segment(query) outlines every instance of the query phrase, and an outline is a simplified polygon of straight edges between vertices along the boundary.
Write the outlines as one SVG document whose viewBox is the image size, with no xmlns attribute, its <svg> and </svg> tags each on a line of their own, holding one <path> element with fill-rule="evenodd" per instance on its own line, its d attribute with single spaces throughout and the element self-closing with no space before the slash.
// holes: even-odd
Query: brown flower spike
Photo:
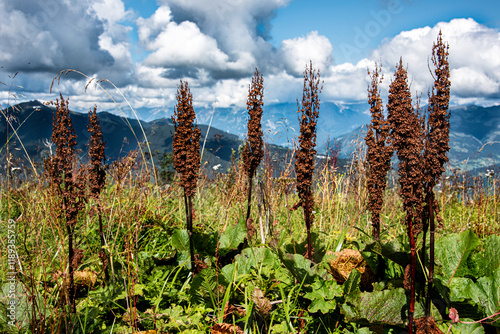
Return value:
<svg viewBox="0 0 500 334">
<path fill-rule="evenodd" d="M 300 129 L 299 142 L 299 147 L 295 155 L 295 167 L 297 182 L 297 189 L 300 201 L 296 206 L 302 206 L 307 230 L 307 235 L 308 247 L 306 257 L 312 261 L 313 252 L 310 231 L 314 219 L 313 210 L 314 202 L 312 184 L 312 179 L 314 172 L 314 157 L 316 153 L 315 147 L 316 143 L 316 130 L 317 120 L 319 116 L 320 103 L 319 94 L 323 88 L 320 85 L 320 73 L 312 67 L 311 61 L 308 68 L 307 65 L 304 74 L 304 82 L 302 104 L 297 103 L 299 116 Z"/>
<path fill-rule="evenodd" d="M 177 91 L 177 104 L 172 119 L 175 129 L 173 140 L 174 167 L 180 175 L 180 183 L 184 190 L 184 195 L 186 210 L 186 220 L 190 243 L 191 269 L 195 275 L 195 259 L 193 239 L 192 237 L 193 231 L 193 211 L 192 198 L 195 194 L 200 164 L 200 141 L 201 131 L 195 123 L 196 115 L 192 103 L 192 96 L 187 82 L 181 81 Z"/>
<path fill-rule="evenodd" d="M 243 149 L 242 155 L 244 167 L 244 170 L 248 178 L 248 183 L 247 214 L 246 218 L 247 226 L 247 230 L 251 232 L 251 225 L 252 223 L 250 219 L 252 187 L 252 181 L 256 171 L 263 157 L 263 135 L 261 123 L 261 120 L 263 112 L 263 78 L 261 73 L 256 68 L 248 94 L 247 107 L 249 115 L 248 125 L 247 140 Z M 250 234 L 247 238 L 251 238 Z"/>
<path fill-rule="evenodd" d="M 450 75 L 448 58 L 449 52 L 448 46 L 443 43 L 441 30 L 436 41 L 433 46 L 431 61 L 435 68 L 435 78 L 433 90 L 429 97 L 427 128 L 425 140 L 424 163 L 424 182 L 425 198 L 424 202 L 426 207 L 423 213 L 424 232 L 430 227 L 429 262 L 429 267 L 428 288 L 426 306 L 426 316 L 430 315 L 431 296 L 430 293 L 432 289 L 434 269 L 434 250 L 435 226 L 434 215 L 439 213 L 439 208 L 438 203 L 435 199 L 433 189 L 439 181 L 441 176 L 444 171 L 444 165 L 448 160 L 447 153 L 450 149 L 449 144 L 450 116 L 449 106 L 450 96 Z"/>
<path fill-rule="evenodd" d="M 373 236 L 377 241 L 380 237 L 380 213 L 382 208 L 384 191 L 387 185 L 386 178 L 387 173 L 390 167 L 390 163 L 393 153 L 393 149 L 389 144 L 389 136 L 390 124 L 385 118 L 382 110 L 383 106 L 378 85 L 382 82 L 383 76 L 380 74 L 382 66 L 378 67 L 376 63 L 374 72 L 367 71 L 371 78 L 371 85 L 368 90 L 368 102 L 371 106 L 370 110 L 372 118 L 365 140 L 368 147 L 367 154 L 367 158 L 369 165 L 369 172 L 367 184 L 369 195 L 369 206 L 373 228 Z"/>
<path fill-rule="evenodd" d="M 99 257 L 103 265 L 103 269 L 105 276 L 105 281 L 109 282 L 109 274 L 107 266 L 109 262 L 105 250 L 105 243 L 102 218 L 102 210 L 100 200 L 100 194 L 106 182 L 106 174 L 104 166 L 105 156 L 105 142 L 103 138 L 102 130 L 99 122 L 99 118 L 96 111 L 96 106 L 88 114 L 88 130 L 91 136 L 89 144 L 89 155 L 90 159 L 89 164 L 89 187 L 90 197 L 96 199 L 99 224 L 99 234 L 101 246 L 101 250 L 99 252 Z"/>
<path fill-rule="evenodd" d="M 74 257 L 73 238 L 79 212 L 84 209 L 85 201 L 86 170 L 83 167 L 77 168 L 75 147 L 77 144 L 76 139 L 77 137 L 74 130 L 68 107 L 68 100 L 66 100 L 60 95 L 61 100 L 56 100 L 56 110 L 53 116 L 53 128 L 52 141 L 56 146 L 56 154 L 44 160 L 45 172 L 50 181 L 50 187 L 53 197 L 57 201 L 59 208 L 58 218 L 64 220 L 68 236 L 68 252 L 69 284 L 67 288 L 66 294 L 72 314 L 76 312 L 75 300 L 74 269 Z"/>
<path fill-rule="evenodd" d="M 391 127 L 391 136 L 392 144 L 397 153 L 399 161 L 398 170 L 400 186 L 401 184 L 400 194 L 403 201 L 403 206 L 406 213 L 406 223 L 411 252 L 410 255 L 410 307 L 408 315 L 409 325 L 409 333 L 412 333 L 415 298 L 416 258 L 416 236 L 421 228 L 422 196 L 422 160 L 421 156 L 423 148 L 423 139 L 422 123 L 418 114 L 412 106 L 412 101 L 407 80 L 407 72 L 403 67 L 402 59 L 401 58 L 394 75 L 394 80 L 390 85 L 387 109 L 388 111 L 388 117 Z"/>
</svg>

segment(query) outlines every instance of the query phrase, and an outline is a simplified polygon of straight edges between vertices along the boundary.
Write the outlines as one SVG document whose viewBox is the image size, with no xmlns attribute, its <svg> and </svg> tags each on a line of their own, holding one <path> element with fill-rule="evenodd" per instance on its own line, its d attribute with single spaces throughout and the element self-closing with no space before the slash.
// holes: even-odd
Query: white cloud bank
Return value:
<svg viewBox="0 0 500 334">
<path fill-rule="evenodd" d="M 500 97 L 500 32 L 480 24 L 472 19 L 457 19 L 403 32 L 383 42 L 369 57 L 356 63 L 334 64 L 336 51 L 328 39 L 314 30 L 306 35 L 278 42 L 275 47 L 270 41 L 272 20 L 277 10 L 287 5 L 290 0 L 219 0 L 215 1 L 189 0 L 160 0 L 160 5 L 154 14 L 147 18 L 138 17 L 119 0 L 47 1 L 40 7 L 32 0 L 0 1 L 0 81 L 8 81 L 7 76 L 11 73 L 19 72 L 17 79 L 24 88 L 23 94 L 28 98 L 40 98 L 40 93 L 47 94 L 52 78 L 62 69 L 73 68 L 90 75 L 107 78 L 119 86 L 134 107 L 164 108 L 169 111 L 175 103 L 175 91 L 180 79 L 188 79 L 193 93 L 195 104 L 211 106 L 215 100 L 218 107 L 235 106 L 244 108 L 251 76 L 256 67 L 264 74 L 265 102 L 288 102 L 300 99 L 302 92 L 302 73 L 309 60 L 321 71 L 324 87 L 321 99 L 325 101 L 365 101 L 368 82 L 367 68 L 373 68 L 375 61 L 382 62 L 385 77 L 383 87 L 389 86 L 395 66 L 401 56 L 408 67 L 412 91 L 426 94 L 433 80 L 428 68 L 428 59 L 440 29 L 450 46 L 450 60 L 453 103 L 499 104 Z M 63 78 L 60 85 L 53 90 L 71 96 L 74 108 L 87 108 L 108 99 L 105 94 L 91 90 L 85 93 L 85 82 Z M 137 48 L 146 54 L 143 61 L 134 61 L 132 56 Z M 134 45 L 130 35 L 134 22 L 137 28 L 138 44 Z M 5 104 L 4 92 L 0 97 Z"/>
</svg>

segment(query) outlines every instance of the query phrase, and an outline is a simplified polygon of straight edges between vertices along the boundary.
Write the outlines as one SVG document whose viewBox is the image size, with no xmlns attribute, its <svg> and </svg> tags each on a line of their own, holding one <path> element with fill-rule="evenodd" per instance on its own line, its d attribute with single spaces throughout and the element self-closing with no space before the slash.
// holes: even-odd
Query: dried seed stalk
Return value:
<svg viewBox="0 0 500 334">
<path fill-rule="evenodd" d="M 371 212 L 371 219 L 373 227 L 373 236 L 378 241 L 380 237 L 380 213 L 382 208 L 384 191 L 387 185 L 386 176 L 390 167 L 390 163 L 393 153 L 393 149 L 389 142 L 389 136 L 390 124 L 385 118 L 382 110 L 383 106 L 378 87 L 384 77 L 381 74 L 381 65 L 379 68 L 376 63 L 374 72 L 367 71 L 371 78 L 371 85 L 368 90 L 368 102 L 371 106 L 370 110 L 372 118 L 365 140 L 368 147 L 367 154 L 367 158 L 369 165 L 369 172 L 367 184 L 369 195 L 369 209 Z"/>
<path fill-rule="evenodd" d="M 75 301 L 75 294 L 74 275 L 75 267 L 73 241 L 78 214 L 84 207 L 85 199 L 86 171 L 84 167 L 77 168 L 75 149 L 77 137 L 74 130 L 68 107 L 68 100 L 64 100 L 61 94 L 60 96 L 61 100 L 56 100 L 56 110 L 53 116 L 53 128 L 52 141 L 56 146 L 56 154 L 44 160 L 45 170 L 46 175 L 49 177 L 52 196 L 59 201 L 59 210 L 58 217 L 64 220 L 68 236 L 68 250 L 69 284 L 66 293 L 72 314 L 76 312 Z"/>
<path fill-rule="evenodd" d="M 195 123 L 196 116 L 192 103 L 192 96 L 187 82 L 181 81 L 177 91 L 177 103 L 172 120 L 174 124 L 175 130 L 173 141 L 174 167 L 180 175 L 180 183 L 184 190 L 184 195 L 186 210 L 187 229 L 189 234 L 191 263 L 191 270 L 195 275 L 195 260 L 194 247 L 192 235 L 193 233 L 193 211 L 192 198 L 195 194 L 200 164 L 200 143 L 201 131 Z"/>
<path fill-rule="evenodd" d="M 436 43 L 433 44 L 431 60 L 435 68 L 435 78 L 433 90 L 429 98 L 427 127 L 426 132 L 424 157 L 425 169 L 424 182 L 426 210 L 423 213 L 424 227 L 424 231 L 430 228 L 429 274 L 427 288 L 426 315 L 429 318 L 431 299 L 430 293 L 433 285 L 434 263 L 435 214 L 439 214 L 439 208 L 438 203 L 435 199 L 433 189 L 435 185 L 439 182 L 441 176 L 444 171 L 444 165 L 448 160 L 447 153 L 450 149 L 449 144 L 450 114 L 449 108 L 450 94 L 450 75 L 448 58 L 449 52 L 449 46 L 444 44 L 440 30 Z"/>
<path fill-rule="evenodd" d="M 407 73 L 403 66 L 401 58 L 394 76 L 394 81 L 390 84 L 388 103 L 387 107 L 388 113 L 388 119 L 391 125 L 391 138 L 392 144 L 397 153 L 399 161 L 398 170 L 400 186 L 401 184 L 400 194 L 403 201 L 403 206 L 406 213 L 406 222 L 411 252 L 410 263 L 411 289 L 410 293 L 409 326 L 409 333 L 412 333 L 415 299 L 416 257 L 416 235 L 421 231 L 422 195 L 422 160 L 421 156 L 423 148 L 423 142 L 422 123 L 417 112 L 413 109 L 411 96 L 407 81 Z"/>
<path fill-rule="evenodd" d="M 263 78 L 261 73 L 256 69 L 249 89 L 249 93 L 247 103 L 247 109 L 250 117 L 248 123 L 247 141 L 243 149 L 242 154 L 244 170 L 248 178 L 247 214 L 246 216 L 247 232 L 252 229 L 248 227 L 252 223 L 250 219 L 251 207 L 252 183 L 255 172 L 261 161 L 264 153 L 263 150 L 263 135 L 261 121 L 263 110 Z M 248 238 L 252 237 L 249 234 Z"/>
<path fill-rule="evenodd" d="M 99 257 L 103 264 L 103 269 L 105 276 L 105 281 L 109 282 L 108 259 L 105 249 L 105 243 L 102 219 L 102 209 L 100 199 L 100 195 L 106 181 L 106 173 L 104 168 L 105 154 L 105 142 L 103 138 L 102 130 L 99 122 L 99 118 L 96 111 L 96 106 L 88 114 L 88 130 L 91 135 L 89 145 L 89 155 L 90 159 L 89 164 L 89 189 L 90 197 L 96 200 L 99 224 L 99 232 L 101 247 L 99 253 Z"/>
<path fill-rule="evenodd" d="M 314 172 L 314 157 L 316 153 L 315 147 L 316 143 L 316 127 L 319 114 L 320 104 L 319 94 L 323 88 L 320 85 L 320 72 L 312 68 L 312 62 L 310 62 L 309 67 L 305 67 L 304 78 L 303 94 L 301 106 L 297 100 L 300 127 L 299 148 L 295 155 L 295 168 L 297 180 L 297 189 L 300 201 L 295 207 L 302 206 L 307 230 L 307 235 L 308 247 L 306 257 L 312 260 L 313 252 L 310 231 L 314 218 L 313 211 L 314 201 L 312 187 L 312 179 Z"/>
</svg>

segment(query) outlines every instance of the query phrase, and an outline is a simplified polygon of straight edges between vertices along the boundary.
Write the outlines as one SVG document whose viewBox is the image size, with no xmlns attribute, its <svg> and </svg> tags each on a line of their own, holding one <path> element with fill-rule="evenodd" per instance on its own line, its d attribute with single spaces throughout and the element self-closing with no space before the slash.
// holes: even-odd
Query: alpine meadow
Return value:
<svg viewBox="0 0 500 334">
<path fill-rule="evenodd" d="M 0 333 L 126 333 L 137 334 L 210 333 L 214 334 L 301 333 L 500 333 L 500 182 L 498 166 L 477 174 L 451 167 L 449 160 L 451 119 L 450 96 L 452 89 L 449 60 L 454 48 L 440 31 L 429 51 L 428 66 L 433 82 L 426 96 L 413 93 L 408 74 L 412 65 L 401 56 L 392 78 L 384 78 L 381 61 L 366 71 L 370 79 L 366 102 L 371 119 L 363 136 L 356 139 L 347 158 L 341 157 L 342 148 L 334 138 L 323 147 L 318 147 L 322 92 L 328 88 L 313 60 L 304 64 L 302 98 L 297 90 L 296 119 L 288 121 L 301 132 L 287 148 L 266 142 L 262 122 L 265 112 L 266 81 L 257 67 L 247 91 L 248 126 L 245 140 L 232 152 L 229 165 L 222 167 L 207 141 L 223 142 L 223 137 L 198 123 L 195 92 L 188 79 L 179 81 L 172 120 L 163 120 L 172 136 L 147 131 L 139 120 L 127 123 L 131 133 L 122 144 L 119 158 L 107 160 L 109 140 L 102 127 L 104 114 L 98 113 L 99 104 L 87 112 L 84 136 L 75 130 L 74 114 L 70 112 L 71 96 L 60 96 L 49 104 L 52 111 L 52 136 L 41 161 L 34 159 L 18 133 L 23 124 L 16 123 L 17 108 L 13 105 L 1 109 L 6 128 L 5 142 L 0 151 L 2 168 L 0 195 L 0 252 L 2 288 L 0 295 Z M 83 76 L 79 71 L 65 70 L 54 79 L 51 91 L 68 75 Z M 165 152 L 152 149 L 153 135 L 171 148 Z M 88 87 L 109 85 L 109 80 L 86 77 Z M 383 101 L 381 86 L 390 81 L 387 101 Z M 138 144 L 129 151 L 129 143 Z"/>
</svg>

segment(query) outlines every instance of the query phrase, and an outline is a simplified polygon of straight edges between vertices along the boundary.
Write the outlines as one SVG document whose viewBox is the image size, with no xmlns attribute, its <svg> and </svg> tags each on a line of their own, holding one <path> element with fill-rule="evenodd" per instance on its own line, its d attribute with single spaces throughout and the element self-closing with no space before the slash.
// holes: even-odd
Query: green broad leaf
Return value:
<svg viewBox="0 0 500 334">
<path fill-rule="evenodd" d="M 360 292 L 360 288 L 361 274 L 358 270 L 354 269 L 355 270 L 352 270 L 343 286 L 344 290 L 344 296 L 349 297 L 355 296 L 356 295 Z"/>
<path fill-rule="evenodd" d="M 436 242 L 435 250 L 436 254 L 436 258 L 441 264 L 444 277 L 448 280 L 447 285 L 451 283 L 452 278 L 457 277 L 461 277 L 473 274 L 469 272 L 467 264 L 467 259 L 469 255 L 476 247 L 480 245 L 480 240 L 472 231 L 467 230 L 459 234 L 452 234 L 439 239 Z"/>
<path fill-rule="evenodd" d="M 222 255 L 226 254 L 232 250 L 236 250 L 240 244 L 244 242 L 246 235 L 247 231 L 246 230 L 246 226 L 244 222 L 241 222 L 236 225 L 232 226 L 228 226 L 224 232 L 220 235 L 219 242 L 219 250 Z"/>
<path fill-rule="evenodd" d="M 133 288 L 134 288 L 133 294 L 135 295 L 142 296 L 144 295 L 144 289 L 147 287 L 143 284 L 135 284 Z M 123 290 L 114 298 L 118 300 L 121 299 L 125 299 L 130 296 L 127 291 Z"/>
<path fill-rule="evenodd" d="M 295 278 L 299 282 L 303 282 L 306 284 L 310 284 L 314 282 L 314 274 L 311 268 L 312 262 L 303 256 L 299 254 L 291 254 L 286 253 L 280 254 L 281 260 L 284 265 Z"/>
<path fill-rule="evenodd" d="M 476 304 L 481 306 L 484 310 L 485 316 L 490 316 L 496 313 L 500 308 L 500 268 L 495 271 L 493 275 L 479 278 L 476 282 L 467 278 L 453 278 L 449 286 L 450 288 L 452 300 L 456 301 L 471 300 Z"/>
<path fill-rule="evenodd" d="M 355 296 L 347 296 L 345 305 L 342 305 L 342 310 L 348 321 L 352 321 L 360 323 L 378 324 L 399 325 L 403 324 L 402 314 L 404 313 L 403 310 L 406 305 L 406 296 L 403 288 L 398 288 L 389 290 L 359 293 Z"/>
<path fill-rule="evenodd" d="M 227 282 L 230 282 L 234 279 L 238 280 L 245 275 L 254 275 L 255 272 L 261 273 L 263 272 L 267 273 L 271 272 L 281 281 L 288 281 L 290 280 L 285 269 L 281 268 L 280 262 L 277 255 L 267 247 L 260 246 L 258 247 L 251 247 L 243 249 L 241 253 L 235 256 L 233 263 L 225 266 L 220 270 Z"/>
<path fill-rule="evenodd" d="M 457 324 L 453 324 L 450 333 L 457 334 L 484 334 L 485 332 L 484 328 L 481 324 L 477 323 L 469 324 L 459 323 L 455 323 Z M 472 322 L 475 320 L 469 319 L 461 319 L 462 321 L 467 322 Z"/>
<path fill-rule="evenodd" d="M 336 309 L 336 303 L 335 297 L 342 296 L 343 291 L 341 286 L 337 284 L 337 282 L 333 280 L 317 280 L 311 285 L 312 291 L 305 294 L 304 298 L 311 300 L 311 303 L 309 307 L 309 312 L 314 313 L 320 311 L 325 314 Z"/>
<path fill-rule="evenodd" d="M 189 242 L 189 234 L 187 230 L 185 229 L 175 229 L 172 235 L 171 242 L 171 243 L 174 248 L 179 251 L 185 251 L 189 252 L 190 251 Z"/>
<path fill-rule="evenodd" d="M 482 305 L 485 309 L 486 315 L 490 316 L 496 313 L 500 308 L 500 268 L 498 268 L 493 275 L 479 278 L 476 283 L 478 290 L 476 295 L 471 296 L 474 301 Z"/>
<path fill-rule="evenodd" d="M 450 300 L 453 302 L 461 302 L 468 299 L 472 299 L 471 295 L 478 293 L 477 287 L 472 280 L 468 278 L 457 277 L 452 279 L 449 285 L 450 293 Z"/>
<path fill-rule="evenodd" d="M 500 235 L 491 235 L 484 240 L 485 255 L 485 276 L 493 275 L 496 270 L 500 267 Z"/>
<path fill-rule="evenodd" d="M 404 268 L 409 262 L 408 252 L 399 240 L 393 240 L 386 243 L 374 242 L 370 244 L 366 245 L 362 253 L 365 260 L 368 258 L 367 253 L 372 253 L 381 256 L 398 264 Z M 374 265 L 373 261 L 367 261 L 370 266 Z"/>
</svg>

